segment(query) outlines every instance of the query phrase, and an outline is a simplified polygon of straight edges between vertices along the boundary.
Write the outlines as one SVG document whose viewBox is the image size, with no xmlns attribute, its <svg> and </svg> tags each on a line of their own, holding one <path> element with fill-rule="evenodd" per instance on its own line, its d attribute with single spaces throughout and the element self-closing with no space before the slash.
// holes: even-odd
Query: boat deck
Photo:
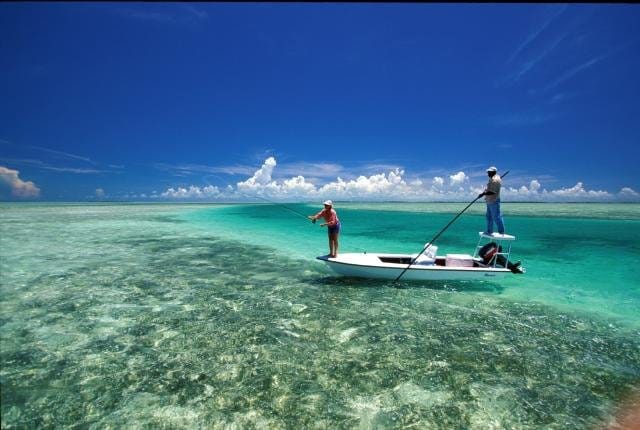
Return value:
<svg viewBox="0 0 640 430">
<path fill-rule="evenodd" d="M 474 265 L 469 267 L 447 266 L 445 257 L 436 257 L 434 264 L 414 264 L 407 268 L 415 256 L 408 254 L 346 253 L 333 258 L 326 256 L 317 257 L 317 259 L 323 261 L 335 272 L 341 275 L 364 278 L 395 279 L 399 274 L 407 269 L 403 277 L 407 280 L 467 280 L 499 276 L 511 273 L 509 269 L 498 267 L 490 267 L 483 265 L 479 259 L 474 259 Z"/>
</svg>

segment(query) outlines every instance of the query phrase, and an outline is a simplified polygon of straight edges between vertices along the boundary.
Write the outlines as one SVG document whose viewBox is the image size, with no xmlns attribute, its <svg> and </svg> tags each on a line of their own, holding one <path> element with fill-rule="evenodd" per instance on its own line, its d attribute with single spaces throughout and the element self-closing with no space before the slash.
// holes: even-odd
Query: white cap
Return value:
<svg viewBox="0 0 640 430">
<path fill-rule="evenodd" d="M 497 168 L 494 166 L 492 166 L 488 168 L 487 171 L 488 172 L 497 172 Z"/>
<path fill-rule="evenodd" d="M 333 204 L 331 200 L 327 200 L 322 203 L 325 205 L 333 206 Z"/>
</svg>

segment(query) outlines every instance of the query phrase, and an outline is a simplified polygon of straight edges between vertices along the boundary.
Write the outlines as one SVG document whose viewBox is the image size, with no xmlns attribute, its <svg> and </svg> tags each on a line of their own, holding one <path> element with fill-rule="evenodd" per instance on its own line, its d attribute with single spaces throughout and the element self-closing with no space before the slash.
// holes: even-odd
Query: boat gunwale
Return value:
<svg viewBox="0 0 640 430">
<path fill-rule="evenodd" d="M 408 271 L 438 271 L 461 272 L 480 272 L 495 273 L 510 272 L 512 271 L 506 268 L 482 267 L 451 267 L 434 265 L 424 266 L 418 264 L 414 264 L 407 268 Z M 351 266 L 367 268 L 399 270 L 403 269 L 409 264 L 382 263 L 383 265 L 376 266 L 372 265 L 346 262 L 340 261 L 324 256 L 319 256 L 315 259 L 328 263 L 341 264 L 347 266 Z M 390 254 L 377 254 L 374 253 L 365 255 L 387 256 Z M 357 253 L 349 253 L 347 254 L 361 255 Z M 405 254 L 394 254 L 397 255 L 407 255 Z"/>
</svg>

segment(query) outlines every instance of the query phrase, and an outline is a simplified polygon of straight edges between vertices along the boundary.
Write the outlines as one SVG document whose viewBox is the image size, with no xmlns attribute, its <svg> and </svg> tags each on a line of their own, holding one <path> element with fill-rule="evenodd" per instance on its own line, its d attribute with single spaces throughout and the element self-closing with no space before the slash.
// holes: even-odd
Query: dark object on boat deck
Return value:
<svg viewBox="0 0 640 430">
<path fill-rule="evenodd" d="M 505 267 L 510 270 L 515 274 L 523 273 L 523 270 L 520 268 L 521 262 L 519 261 L 512 263 L 506 259 L 502 254 L 502 247 L 495 242 L 489 242 L 483 246 L 480 250 L 478 254 L 483 260 L 484 264 L 491 265 L 494 259 L 499 266 Z"/>
</svg>

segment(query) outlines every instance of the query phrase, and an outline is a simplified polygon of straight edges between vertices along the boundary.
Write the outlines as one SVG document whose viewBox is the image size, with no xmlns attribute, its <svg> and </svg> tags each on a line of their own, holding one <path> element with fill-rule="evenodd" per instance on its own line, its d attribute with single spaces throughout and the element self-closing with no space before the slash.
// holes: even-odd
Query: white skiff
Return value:
<svg viewBox="0 0 640 430">
<path fill-rule="evenodd" d="M 421 281 L 442 280 L 490 280 L 524 272 L 519 263 L 512 264 L 509 260 L 511 249 L 511 242 L 515 240 L 515 236 L 498 234 L 488 235 L 480 232 L 478 244 L 473 255 L 463 254 L 449 254 L 442 256 L 436 256 L 437 246 L 425 244 L 426 251 L 422 254 L 394 254 L 369 252 L 340 254 L 335 258 L 324 256 L 317 257 L 336 273 L 340 275 L 351 277 L 394 280 L 406 269 L 402 276 L 403 280 Z M 505 240 L 508 244 L 506 251 L 499 244 Z M 414 264 L 409 265 L 415 259 Z"/>
</svg>

